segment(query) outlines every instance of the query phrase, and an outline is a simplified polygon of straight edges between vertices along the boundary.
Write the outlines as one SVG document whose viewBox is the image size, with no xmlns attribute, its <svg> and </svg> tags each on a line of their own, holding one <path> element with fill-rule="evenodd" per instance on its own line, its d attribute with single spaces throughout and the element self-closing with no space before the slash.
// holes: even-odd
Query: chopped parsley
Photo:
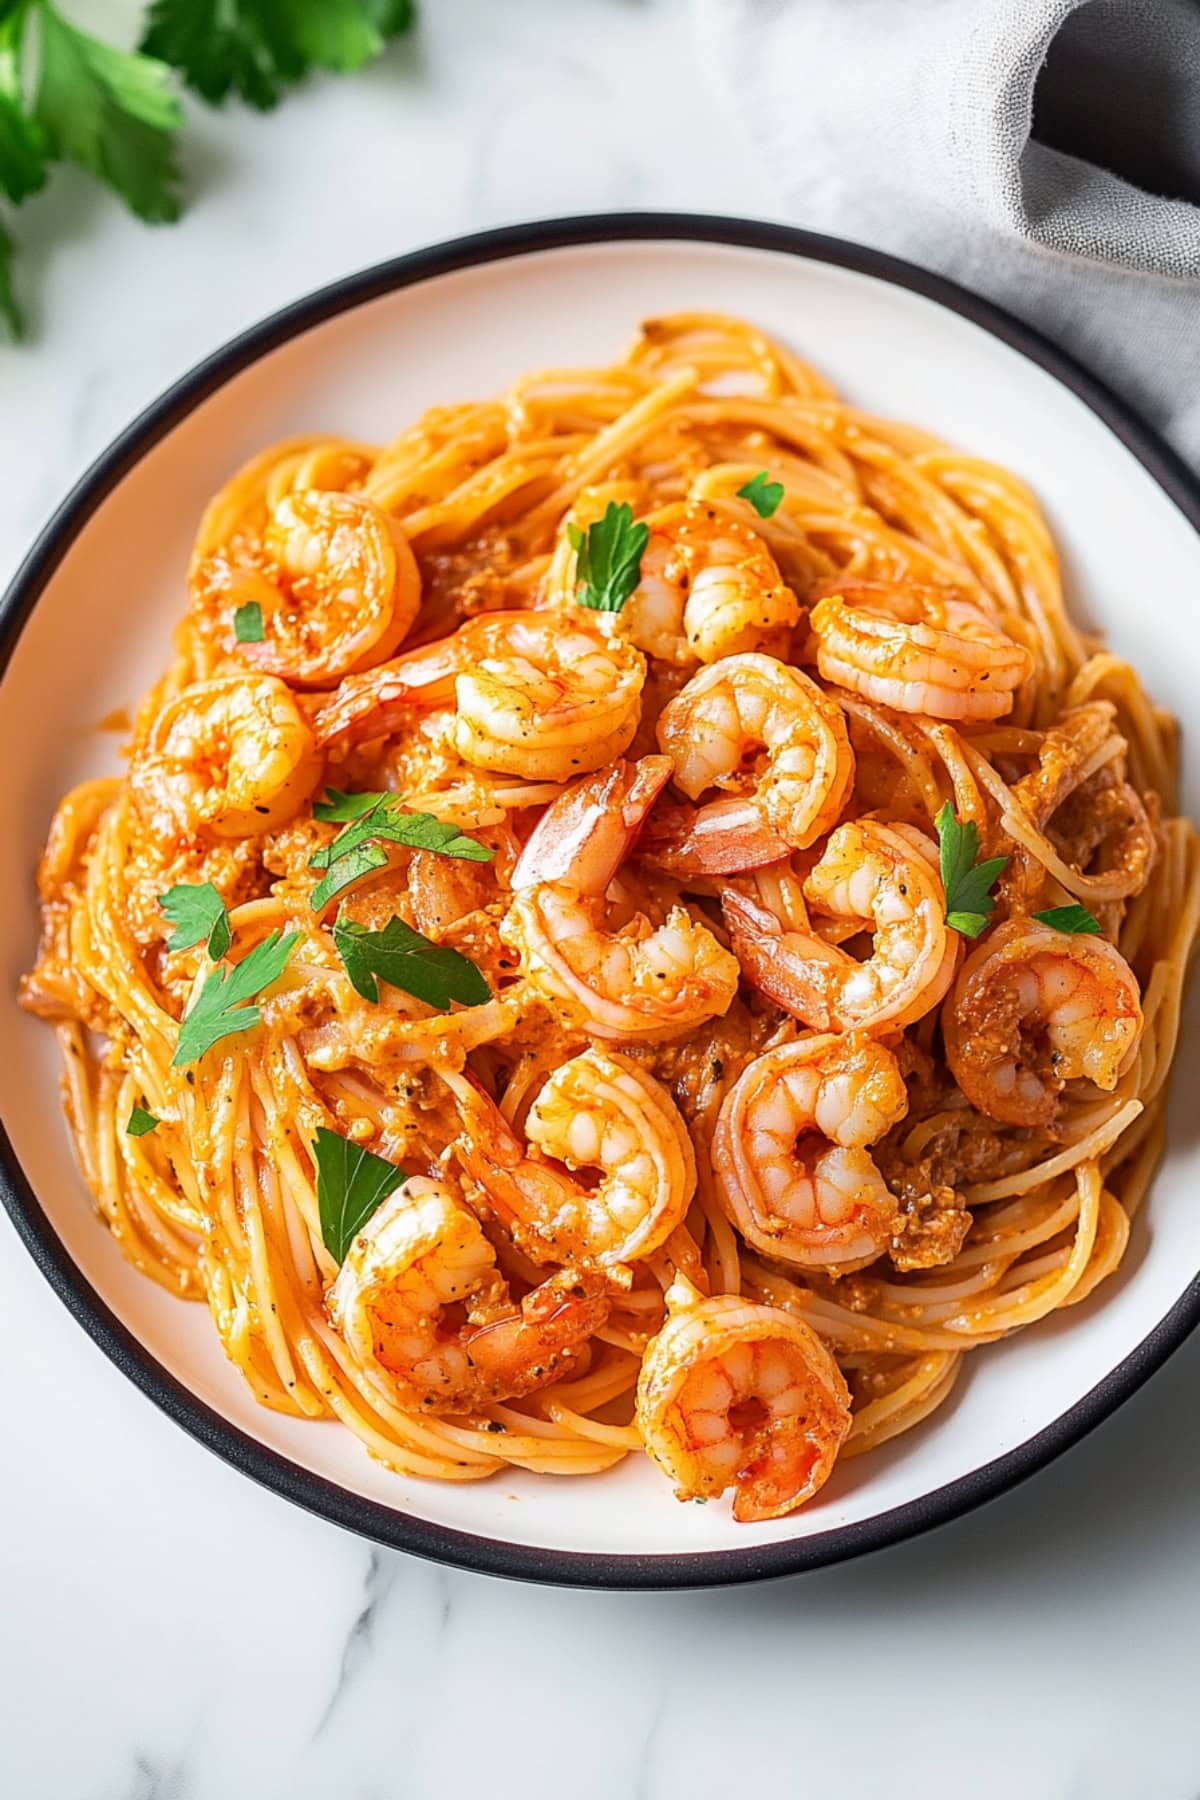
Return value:
<svg viewBox="0 0 1200 1800">
<path fill-rule="evenodd" d="M 619 612 L 639 584 L 641 560 L 649 540 L 649 527 L 643 522 L 634 523 L 632 506 L 610 502 L 602 519 L 591 524 L 585 533 L 572 522 L 567 528 L 569 541 L 576 553 L 577 602 L 585 607 L 596 611 Z"/>
<path fill-rule="evenodd" d="M 299 932 L 275 932 L 262 941 L 235 968 L 224 965 L 210 970 L 180 1027 L 179 1040 L 171 1065 L 178 1067 L 194 1062 L 221 1039 L 250 1029 L 261 1020 L 261 1008 L 251 1003 L 281 976 L 299 942 Z"/>
<path fill-rule="evenodd" d="M 935 822 L 939 840 L 941 877 L 945 895 L 946 923 L 967 937 L 976 938 L 982 933 L 995 906 L 990 889 L 1009 862 L 1007 857 L 997 857 L 978 862 L 978 831 L 974 822 L 959 823 L 948 801 L 940 811 Z"/>
<path fill-rule="evenodd" d="M 317 1199 L 322 1238 L 331 1255 L 341 1264 L 358 1234 L 385 1199 L 408 1179 L 403 1170 L 326 1128 L 318 1126 L 313 1151 L 317 1174 Z"/>
<path fill-rule="evenodd" d="M 202 942 L 206 942 L 207 953 L 214 962 L 219 961 L 230 948 L 232 933 L 228 912 L 223 899 L 212 882 L 195 884 L 178 884 L 160 897 L 159 906 L 176 929 L 167 941 L 167 949 L 172 952 L 190 949 Z"/>
<path fill-rule="evenodd" d="M 339 917 L 333 928 L 334 943 L 352 985 L 363 998 L 373 1003 L 378 1001 L 378 979 L 399 988 L 440 1011 L 447 1011 L 455 1001 L 465 1005 L 480 1005 L 491 999 L 491 990 L 481 971 L 470 959 L 450 947 L 436 945 L 396 917 L 377 932 Z"/>
<path fill-rule="evenodd" d="M 261 643 L 264 638 L 264 624 L 261 604 L 255 601 L 250 601 L 238 607 L 234 614 L 234 628 L 236 641 L 240 643 Z"/>
<path fill-rule="evenodd" d="M 1035 919 L 1055 930 L 1070 935 L 1101 935 L 1102 928 L 1098 920 L 1078 902 L 1033 914 Z"/>
<path fill-rule="evenodd" d="M 138 1104 L 132 1108 L 126 1127 L 126 1135 L 139 1138 L 154 1131 L 160 1122 L 153 1114 Z"/>
<path fill-rule="evenodd" d="M 766 470 L 761 470 L 749 481 L 737 490 L 737 496 L 748 500 L 760 518 L 769 519 L 774 515 L 784 496 L 784 487 L 782 483 L 770 481 Z"/>
</svg>

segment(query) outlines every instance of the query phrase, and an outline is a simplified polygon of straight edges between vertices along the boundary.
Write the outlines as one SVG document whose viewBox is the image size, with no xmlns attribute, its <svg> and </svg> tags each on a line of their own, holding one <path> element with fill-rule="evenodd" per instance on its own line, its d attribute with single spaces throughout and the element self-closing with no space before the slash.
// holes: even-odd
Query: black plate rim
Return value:
<svg viewBox="0 0 1200 1800">
<path fill-rule="evenodd" d="M 990 1501 L 1043 1468 L 1102 1422 L 1156 1371 L 1200 1323 L 1200 1273 L 1141 1342 L 1079 1401 L 1034 1437 L 949 1484 L 869 1519 L 799 1539 L 741 1549 L 644 1555 L 561 1551 L 457 1531 L 368 1500 L 294 1463 L 229 1423 L 166 1370 L 117 1318 L 72 1259 L 41 1206 L 0 1121 L 0 1197 L 34 1262 L 72 1315 L 115 1366 L 191 1437 L 261 1485 L 314 1514 L 374 1542 L 475 1572 L 560 1586 L 636 1590 L 712 1587 L 777 1578 L 854 1558 L 929 1531 Z M 0 602 L 0 675 L 4 674 L 35 605 L 75 538 L 112 489 L 170 430 L 218 388 L 257 358 L 322 322 L 390 292 L 462 269 L 537 252 L 592 244 L 679 240 L 785 253 L 871 276 L 934 301 L 984 329 L 1057 378 L 1106 424 L 1200 533 L 1200 481 L 1130 406 L 1062 349 L 1005 310 L 941 276 L 867 246 L 779 224 L 727 217 L 670 212 L 619 212 L 539 221 L 467 235 L 396 257 L 330 283 L 238 334 L 160 395 L 94 461 L 44 527 Z"/>
</svg>

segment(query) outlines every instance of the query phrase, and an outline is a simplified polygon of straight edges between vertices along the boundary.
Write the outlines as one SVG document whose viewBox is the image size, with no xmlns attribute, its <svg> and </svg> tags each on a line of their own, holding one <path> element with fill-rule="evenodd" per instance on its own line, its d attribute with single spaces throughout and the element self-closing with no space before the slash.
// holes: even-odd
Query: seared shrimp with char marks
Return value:
<svg viewBox="0 0 1200 1800">
<path fill-rule="evenodd" d="M 429 709 L 454 708 L 453 746 L 462 760 L 476 767 L 536 780 L 560 781 L 599 768 L 621 754 L 634 737 L 639 721 L 645 661 L 637 650 L 577 608 L 577 618 L 554 612 L 502 612 L 473 617 L 452 636 L 343 682 L 317 718 L 320 742 L 342 745 L 383 737 Z"/>
<path fill-rule="evenodd" d="M 673 662 L 711 662 L 746 650 L 784 654 L 801 611 L 796 595 L 784 582 L 767 546 L 750 527 L 702 501 L 685 501 L 664 508 L 647 518 L 650 535 L 641 559 L 639 583 L 623 610 L 623 619 L 634 643 L 649 655 Z"/>
<path fill-rule="evenodd" d="M 739 1522 L 765 1521 L 783 1516 L 810 1499 L 828 1478 L 851 1425 L 850 1392 L 832 1356 L 808 1324 L 787 1312 L 731 1294 L 704 1298 L 685 1277 L 677 1277 L 667 1294 L 668 1319 L 645 1352 L 637 1391 L 636 1420 L 648 1453 L 671 1480 L 680 1499 L 710 1499 L 734 1488 L 733 1517 Z"/>
<path fill-rule="evenodd" d="M 870 819 L 837 826 L 802 886 L 806 903 L 837 921 L 858 922 L 874 935 L 872 954 L 863 962 L 809 930 L 788 929 L 767 907 L 730 887 L 722 891 L 722 904 L 735 953 L 747 978 L 773 1001 L 810 1026 L 822 1030 L 886 1032 L 914 1022 L 941 1002 L 955 974 L 959 939 L 945 925 L 945 903 L 934 844 L 913 827 L 885 825 Z"/>
<path fill-rule="evenodd" d="M 942 1019 L 947 1059 L 958 1086 L 976 1108 L 989 1117 L 1025 1127 L 1052 1122 L 1064 1083 L 1082 1077 L 1110 1091 L 1135 1057 L 1143 1025 L 1138 980 L 1118 950 L 1102 937 L 1063 934 L 1034 919 L 1012 919 L 993 930 L 965 961 Z"/>
<path fill-rule="evenodd" d="M 276 829 L 293 817 L 318 784 L 324 766 L 309 724 L 283 682 L 268 676 L 245 674 L 195 682 L 154 711 L 148 731 L 135 744 L 128 779 L 140 812 L 160 837 L 194 837 L 205 832 L 217 837 L 244 837 Z"/>
<path fill-rule="evenodd" d="M 725 658 L 698 673 L 664 709 L 656 727 L 659 745 L 672 761 L 675 784 L 694 802 L 711 790 L 749 802 L 747 819 L 731 813 L 727 798 L 708 803 L 719 810 L 706 822 L 706 806 L 684 824 L 683 841 L 672 844 L 660 828 L 653 841 L 653 855 L 660 865 L 682 874 L 717 873 L 777 860 L 816 841 L 837 822 L 853 782 L 855 763 L 842 708 L 805 674 L 762 654 L 744 654 Z M 722 836 L 732 849 L 721 850 Z"/>
<path fill-rule="evenodd" d="M 696 1187 L 695 1157 L 687 1128 L 667 1090 L 638 1063 L 594 1046 L 556 1070 L 537 1093 L 524 1122 L 526 1146 L 488 1095 L 466 1077 L 447 1072 L 442 1076 L 454 1093 L 465 1126 L 456 1148 L 460 1161 L 519 1246 L 537 1262 L 549 1261 L 616 1271 L 659 1248 L 684 1219 Z M 599 1171 L 595 1185 L 578 1180 L 579 1171 Z"/>
<path fill-rule="evenodd" d="M 810 621 L 817 640 L 818 669 L 827 680 L 898 711 L 964 721 L 997 719 L 1011 711 L 1015 691 L 1034 671 L 1032 654 L 997 627 L 980 607 L 949 590 L 908 583 L 857 582 L 840 584 L 814 607 Z"/>
<path fill-rule="evenodd" d="M 505 941 L 520 954 L 523 972 L 544 996 L 559 1003 L 571 1024 L 609 1043 L 665 1041 L 726 1010 L 736 993 L 739 975 L 736 959 L 682 907 L 675 906 L 657 928 L 640 914 L 614 933 L 605 929 L 605 894 L 671 771 L 667 758 L 647 757 L 636 764 L 622 762 L 577 784 L 547 810 L 523 852 L 513 876 L 514 899 L 501 931 Z"/>
<path fill-rule="evenodd" d="M 810 1036 L 762 1054 L 746 1068 L 722 1103 L 713 1140 L 713 1161 L 718 1190 L 727 1213 L 745 1240 L 762 1252 L 799 1265 L 841 1274 L 866 1265 L 888 1248 L 898 1207 L 866 1147 L 878 1141 L 908 1111 L 907 1091 L 895 1056 L 877 1041 L 853 1034 Z"/>
<path fill-rule="evenodd" d="M 353 1244 L 329 1294 L 330 1317 L 361 1365 L 382 1378 L 400 1404 L 432 1413 L 465 1413 L 532 1392 L 569 1373 L 592 1335 L 605 1322 L 610 1304 L 595 1284 L 575 1271 L 560 1270 L 516 1303 L 495 1263 L 495 1253 L 474 1215 L 446 1182 L 417 1176 L 383 1202 Z"/>
</svg>

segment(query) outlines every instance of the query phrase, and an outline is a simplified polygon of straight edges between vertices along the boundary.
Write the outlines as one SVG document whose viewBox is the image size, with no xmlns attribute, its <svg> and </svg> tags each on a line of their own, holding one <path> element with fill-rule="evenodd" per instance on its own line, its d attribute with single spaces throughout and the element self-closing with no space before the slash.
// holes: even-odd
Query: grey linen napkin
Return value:
<svg viewBox="0 0 1200 1800">
<path fill-rule="evenodd" d="M 771 216 L 871 244 L 934 268 L 1001 303 L 1065 346 L 1126 397 L 1200 469 L 1200 0 L 693 0 L 713 76 L 743 116 L 761 154 Z"/>
</svg>

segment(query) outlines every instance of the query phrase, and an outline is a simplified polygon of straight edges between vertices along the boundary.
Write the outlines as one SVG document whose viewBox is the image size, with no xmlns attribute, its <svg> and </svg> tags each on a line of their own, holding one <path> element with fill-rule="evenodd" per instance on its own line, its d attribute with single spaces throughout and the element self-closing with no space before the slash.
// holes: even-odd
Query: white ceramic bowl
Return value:
<svg viewBox="0 0 1200 1800">
<path fill-rule="evenodd" d="M 488 396 L 530 368 L 613 360 L 642 316 L 693 307 L 742 314 L 794 345 L 860 405 L 916 423 L 1019 472 L 1041 497 L 1062 551 L 1074 609 L 1135 661 L 1155 696 L 1189 719 L 1200 662 L 1200 491 L 1170 454 L 1099 384 L 1021 324 L 949 283 L 871 251 L 771 226 L 649 215 L 552 223 L 488 234 L 402 258 L 305 299 L 215 354 L 140 417 L 81 481 L 30 554 L 0 612 L 0 756 L 11 777 L 0 786 L 0 913 L 8 922 L 3 938 L 0 1185 L 26 1246 L 67 1306 L 118 1366 L 182 1426 L 249 1475 L 314 1511 L 386 1543 L 477 1569 L 569 1584 L 669 1586 L 745 1580 L 818 1565 L 892 1542 L 964 1511 L 1038 1468 L 1114 1409 L 1182 1340 L 1200 1316 L 1200 1210 L 1193 1199 L 1200 1156 L 1181 1102 L 1198 1037 L 1195 1006 L 1181 1045 L 1170 1151 L 1120 1273 L 1085 1306 L 975 1355 L 955 1397 L 927 1424 L 879 1453 L 849 1462 L 799 1515 L 761 1526 L 735 1526 L 725 1505 L 680 1506 L 650 1463 L 632 1458 L 606 1476 L 574 1481 L 509 1473 L 482 1484 L 444 1486 L 396 1477 L 371 1461 L 349 1432 L 260 1410 L 223 1354 L 204 1308 L 180 1304 L 131 1270 L 94 1217 L 61 1121 L 56 1051 L 49 1031 L 17 1010 L 13 989 L 35 950 L 33 871 L 53 805 L 69 783 L 115 765 L 114 740 L 88 727 L 139 696 L 166 660 L 192 535 L 205 502 L 239 462 L 276 437 L 319 428 L 384 441 L 429 404 Z M 1188 745 L 1188 802 L 1195 811 L 1200 761 Z"/>
</svg>

